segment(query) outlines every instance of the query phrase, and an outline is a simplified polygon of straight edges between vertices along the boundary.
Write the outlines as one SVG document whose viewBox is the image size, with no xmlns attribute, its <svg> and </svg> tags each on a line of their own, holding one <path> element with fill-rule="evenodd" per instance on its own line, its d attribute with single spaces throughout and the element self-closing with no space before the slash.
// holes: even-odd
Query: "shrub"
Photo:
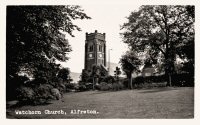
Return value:
<svg viewBox="0 0 200 125">
<path fill-rule="evenodd" d="M 95 85 L 95 89 L 100 90 L 101 90 L 101 88 L 100 84 L 96 84 L 98 85 Z"/>
<path fill-rule="evenodd" d="M 116 91 L 124 89 L 124 87 L 122 83 L 120 82 L 118 83 L 114 83 L 112 86 L 114 91 Z"/>
<path fill-rule="evenodd" d="M 79 82 L 77 87 L 76 88 L 77 91 L 86 91 L 94 89 L 93 88 L 93 83 L 91 83 Z"/>
<path fill-rule="evenodd" d="M 101 91 L 105 91 L 112 90 L 112 84 L 106 83 L 107 82 L 102 82 L 99 84 L 100 88 Z"/>
<path fill-rule="evenodd" d="M 17 99 L 21 102 L 30 103 L 34 102 L 32 101 L 35 100 L 35 93 L 33 89 L 29 87 L 22 86 L 18 88 L 17 91 Z"/>
<path fill-rule="evenodd" d="M 65 85 L 66 89 L 74 89 L 76 84 L 74 83 L 66 83 Z"/>
<path fill-rule="evenodd" d="M 161 87 L 166 87 L 167 82 L 163 82 L 159 83 L 147 83 L 139 84 L 137 85 L 136 83 L 135 88 L 139 89 L 140 88 L 148 88 Z"/>
<path fill-rule="evenodd" d="M 165 75 L 160 75 L 158 76 L 149 76 L 145 77 L 139 76 L 135 78 L 132 79 L 132 83 L 133 87 L 138 88 L 142 88 L 159 87 L 165 87 L 166 85 L 167 79 Z M 184 73 L 180 74 L 173 74 L 172 77 L 172 86 L 182 86 L 193 87 L 194 85 L 194 75 L 192 74 L 187 73 Z M 129 87 L 129 82 L 127 78 L 126 78 L 122 80 L 121 79 L 122 85 L 123 83 L 124 88 L 129 88 L 130 86 Z"/>
<path fill-rule="evenodd" d="M 36 97 L 34 103 L 35 104 L 40 104 L 45 103 L 50 99 L 54 99 L 53 95 L 54 96 L 53 94 L 52 96 L 51 89 L 54 87 L 48 84 L 42 84 L 40 85 L 34 89 L 35 91 L 36 96 L 35 94 Z"/>
<path fill-rule="evenodd" d="M 153 87 L 166 87 L 167 83 L 168 82 L 162 82 L 160 83 L 151 83 L 155 86 Z"/>
<path fill-rule="evenodd" d="M 101 82 L 110 83 L 114 83 L 115 82 L 115 78 L 112 76 L 107 76 L 103 78 L 102 78 Z"/>
<path fill-rule="evenodd" d="M 194 74 L 186 73 L 183 73 L 179 74 L 173 74 L 172 77 L 172 85 L 175 86 L 179 86 L 182 87 L 180 86 L 185 87 L 194 87 Z"/>
<path fill-rule="evenodd" d="M 119 82 L 120 83 L 115 83 L 111 84 L 111 83 L 102 82 L 98 85 L 99 89 L 99 90 L 103 91 L 107 91 L 112 90 L 116 91 L 124 89 L 124 88 L 123 84 Z"/>
<path fill-rule="evenodd" d="M 181 74 L 173 74 L 172 77 L 172 85 L 177 86 L 189 87 L 193 87 L 194 85 L 194 75 L 192 74 L 187 73 L 183 73 Z"/>
<path fill-rule="evenodd" d="M 15 100 L 19 97 L 17 97 L 18 94 L 17 87 L 19 90 L 20 86 L 22 86 L 31 79 L 27 78 L 29 77 L 23 76 L 16 76 L 12 77 L 8 76 L 10 78 L 6 78 L 6 100 Z"/>
<path fill-rule="evenodd" d="M 87 89 L 85 85 L 79 85 L 79 86 L 78 90 L 81 91 L 86 91 Z"/>
<path fill-rule="evenodd" d="M 24 86 L 19 87 L 17 90 L 17 96 L 18 94 L 17 98 L 20 102 L 21 103 L 26 105 L 27 104 L 32 104 L 36 105 L 45 103 L 49 101 L 51 99 L 61 99 L 61 95 L 60 91 L 56 88 L 52 88 L 54 87 L 48 84 L 41 84 L 34 87 Z"/>
<path fill-rule="evenodd" d="M 86 89 L 88 90 L 92 90 L 93 88 L 93 83 L 85 83 Z"/>
<path fill-rule="evenodd" d="M 150 87 L 161 87 L 165 86 L 165 84 L 167 81 L 167 77 L 164 75 L 160 75 L 158 76 L 151 76 L 145 77 L 139 76 L 135 78 L 134 77 L 132 81 L 133 86 L 136 86 L 136 88 L 147 87 L 147 86 Z M 181 73 L 183 74 L 173 74 L 172 77 L 172 85 L 175 86 L 184 86 L 193 87 L 194 85 L 194 76 L 191 74 L 185 73 Z M 123 85 L 124 83 L 125 87 L 128 87 L 128 80 L 124 80 Z"/>
<path fill-rule="evenodd" d="M 58 100 L 60 100 L 62 96 L 61 95 L 60 91 L 58 89 L 54 88 L 51 89 L 51 93 L 54 99 L 55 98 Z"/>
<path fill-rule="evenodd" d="M 77 85 L 79 84 L 75 85 L 74 89 L 76 90 L 74 91 L 79 91 L 79 85 Z"/>
<path fill-rule="evenodd" d="M 68 92 L 75 89 L 76 84 L 74 83 L 66 83 L 65 86 L 66 91 Z"/>
<path fill-rule="evenodd" d="M 124 88 L 129 88 L 129 83 L 127 78 L 125 78 L 119 82 L 123 83 L 122 84 Z"/>
</svg>

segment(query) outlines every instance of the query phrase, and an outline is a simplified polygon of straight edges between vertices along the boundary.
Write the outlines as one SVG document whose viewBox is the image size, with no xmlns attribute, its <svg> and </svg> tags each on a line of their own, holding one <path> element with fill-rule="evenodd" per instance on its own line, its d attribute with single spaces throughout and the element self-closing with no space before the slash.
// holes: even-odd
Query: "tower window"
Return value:
<svg viewBox="0 0 200 125">
<path fill-rule="evenodd" d="M 89 52 L 93 52 L 93 45 L 92 45 L 90 46 L 89 47 Z"/>
<path fill-rule="evenodd" d="M 100 47 L 101 47 L 99 44 L 99 50 L 100 52 Z"/>
<path fill-rule="evenodd" d="M 102 47 L 103 46 L 99 45 L 99 51 L 102 52 Z"/>
</svg>

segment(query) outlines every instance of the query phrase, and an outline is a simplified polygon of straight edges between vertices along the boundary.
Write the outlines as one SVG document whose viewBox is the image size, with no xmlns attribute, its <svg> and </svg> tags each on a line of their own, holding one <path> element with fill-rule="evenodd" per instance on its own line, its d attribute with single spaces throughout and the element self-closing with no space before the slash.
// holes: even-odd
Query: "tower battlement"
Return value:
<svg viewBox="0 0 200 125">
<path fill-rule="evenodd" d="M 98 33 L 98 32 L 96 29 L 94 33 L 87 33 L 86 31 L 86 41 L 89 40 L 94 39 L 98 39 L 104 41 L 105 41 L 106 34 L 104 33 Z"/>
</svg>

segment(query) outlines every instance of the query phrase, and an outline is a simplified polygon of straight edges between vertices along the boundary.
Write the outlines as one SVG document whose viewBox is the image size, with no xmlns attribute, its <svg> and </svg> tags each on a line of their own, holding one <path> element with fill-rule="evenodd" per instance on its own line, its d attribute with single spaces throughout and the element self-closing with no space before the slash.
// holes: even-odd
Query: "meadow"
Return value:
<svg viewBox="0 0 200 125">
<path fill-rule="evenodd" d="M 17 107 L 11 107 L 7 108 L 7 118 L 32 119 L 90 119 L 88 118 L 97 119 L 114 119 L 118 118 L 129 119 L 158 119 L 162 118 L 171 119 L 175 119 L 194 118 L 194 87 L 165 87 L 161 88 L 143 89 L 136 90 L 136 89 L 132 90 L 112 91 L 96 91 L 76 92 L 72 92 L 64 94 L 63 100 L 55 100 L 51 101 L 47 104 L 43 105 L 32 106 L 32 105 Z M 41 111 L 41 114 L 16 114 L 16 111 Z M 44 114 L 45 110 L 54 111 L 61 111 L 61 110 L 65 112 L 65 114 Z"/>
</svg>

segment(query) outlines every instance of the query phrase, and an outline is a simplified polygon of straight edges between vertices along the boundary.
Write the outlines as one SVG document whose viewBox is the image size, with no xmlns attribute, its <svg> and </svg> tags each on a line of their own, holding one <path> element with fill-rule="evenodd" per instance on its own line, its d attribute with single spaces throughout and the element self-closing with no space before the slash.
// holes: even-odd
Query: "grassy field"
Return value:
<svg viewBox="0 0 200 125">
<path fill-rule="evenodd" d="M 194 88 L 192 87 L 171 88 L 160 88 L 137 90 L 127 90 L 111 92 L 93 91 L 72 93 L 68 93 L 64 95 L 64 102 L 60 101 L 53 101 L 46 105 L 34 106 L 26 106 L 15 108 L 11 108 L 7 109 L 7 118 L 42 118 L 46 119 L 55 118 L 61 119 L 62 118 L 68 119 L 75 118 L 73 119 L 82 118 L 132 118 L 137 118 L 141 119 L 146 118 L 150 119 L 153 118 L 173 118 L 171 119 L 180 118 L 194 118 Z M 23 111 L 41 111 L 43 114 L 36 114 L 32 115 L 28 114 L 20 115 L 15 113 L 16 110 Z M 65 114 L 45 114 L 44 111 L 46 110 L 61 110 L 65 112 Z M 92 113 L 87 111 L 85 115 L 85 110 L 94 110 L 99 113 L 92 112 L 95 114 L 89 114 Z M 76 110 L 80 114 L 73 114 Z M 70 112 L 73 110 L 73 113 Z M 82 114 L 79 112 L 82 111 Z"/>
</svg>

